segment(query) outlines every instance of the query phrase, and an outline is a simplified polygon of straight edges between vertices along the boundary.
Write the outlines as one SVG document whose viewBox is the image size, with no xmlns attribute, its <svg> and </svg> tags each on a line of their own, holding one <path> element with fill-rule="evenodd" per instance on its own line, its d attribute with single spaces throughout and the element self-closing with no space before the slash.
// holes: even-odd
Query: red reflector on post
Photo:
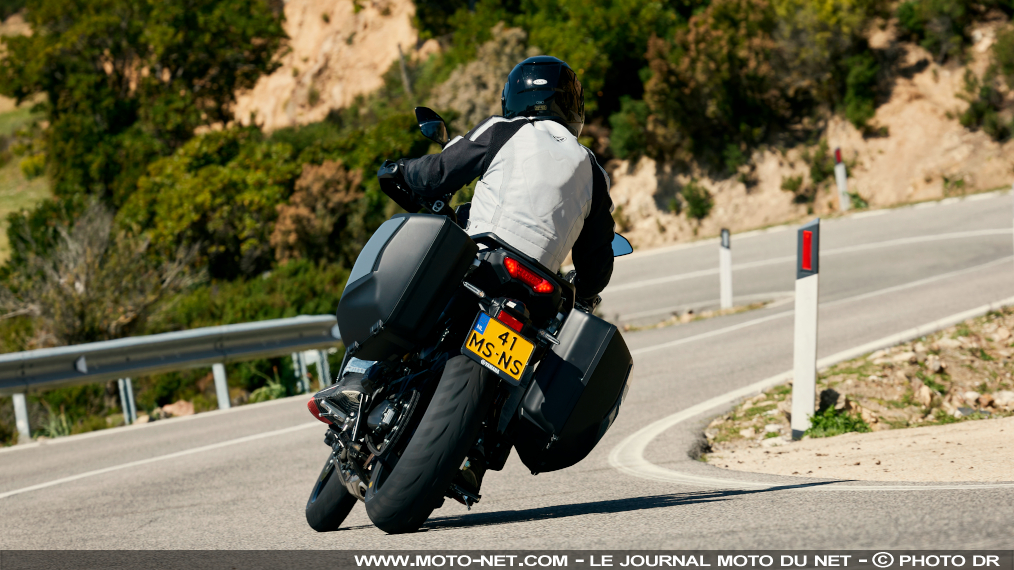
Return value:
<svg viewBox="0 0 1014 570">
<path fill-rule="evenodd" d="M 812 271 L 812 231 L 803 231 L 801 270 Z"/>
<path fill-rule="evenodd" d="M 508 257 L 504 257 L 504 265 L 511 277 L 518 279 L 533 289 L 534 292 L 543 294 L 554 292 L 555 286 L 551 282 L 541 277 L 530 270 L 515 259 Z"/>
<path fill-rule="evenodd" d="M 500 321 L 514 330 L 520 333 L 523 327 L 523 323 L 513 316 L 502 310 L 497 314 L 496 318 Z"/>
</svg>

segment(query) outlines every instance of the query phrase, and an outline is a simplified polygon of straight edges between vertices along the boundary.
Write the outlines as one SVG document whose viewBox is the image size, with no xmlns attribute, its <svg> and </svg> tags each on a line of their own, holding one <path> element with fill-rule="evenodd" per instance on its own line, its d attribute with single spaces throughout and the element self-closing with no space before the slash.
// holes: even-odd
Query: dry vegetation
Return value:
<svg viewBox="0 0 1014 570">
<path fill-rule="evenodd" d="M 806 437 L 832 436 L 847 431 L 878 431 L 1006 416 L 1014 414 L 1014 337 L 1014 308 L 1008 307 L 923 338 L 837 365 L 819 375 L 817 390 L 822 414 Z M 778 446 L 788 442 L 791 405 L 791 383 L 775 387 L 747 400 L 728 413 L 713 420 L 704 433 L 714 453 L 746 448 Z"/>
</svg>

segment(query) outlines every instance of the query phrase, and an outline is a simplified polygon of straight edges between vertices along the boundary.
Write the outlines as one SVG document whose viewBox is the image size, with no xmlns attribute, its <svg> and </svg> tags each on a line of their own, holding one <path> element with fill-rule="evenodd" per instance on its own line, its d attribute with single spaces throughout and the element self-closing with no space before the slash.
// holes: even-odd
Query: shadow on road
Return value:
<svg viewBox="0 0 1014 570">
<path fill-rule="evenodd" d="M 473 527 L 525 522 L 585 515 L 590 514 L 605 514 L 620 513 L 711 502 L 725 501 L 736 496 L 812 487 L 843 482 L 836 480 L 792 485 L 775 486 L 758 489 L 748 489 L 707 491 L 658 495 L 544 507 L 530 509 L 468 514 L 454 516 L 430 518 L 420 531 L 432 531 L 465 527 Z"/>
</svg>

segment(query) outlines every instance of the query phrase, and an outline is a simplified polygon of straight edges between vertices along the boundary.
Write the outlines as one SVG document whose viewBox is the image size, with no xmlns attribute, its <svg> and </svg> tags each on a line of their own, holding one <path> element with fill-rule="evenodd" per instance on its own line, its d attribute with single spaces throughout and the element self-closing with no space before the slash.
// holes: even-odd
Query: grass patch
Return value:
<svg viewBox="0 0 1014 570">
<path fill-rule="evenodd" d="M 0 113 L 0 136 L 12 136 L 17 130 L 30 124 L 34 118 L 30 110 L 31 104 L 25 104 L 18 108 L 4 113 Z"/>
<path fill-rule="evenodd" d="M 946 386 L 936 381 L 936 379 L 922 371 L 918 371 L 916 374 L 921 381 L 932 390 L 940 394 L 943 394 L 947 392 Z"/>
<path fill-rule="evenodd" d="M 9 258 L 9 245 L 6 232 L 7 224 L 6 218 L 9 213 L 32 208 L 41 201 L 51 196 L 47 177 L 39 177 L 28 181 L 19 166 L 20 157 L 13 157 L 5 163 L 0 162 L 0 265 Z M 26 105 L 5 113 L 0 113 L 0 137 L 9 137 L 19 129 L 31 123 L 35 119 L 29 109 L 31 105 Z"/>
<path fill-rule="evenodd" d="M 867 433 L 871 431 L 869 425 L 860 417 L 845 413 L 841 413 L 831 407 L 820 414 L 815 414 L 811 419 L 811 427 L 804 433 L 812 438 L 831 437 L 851 432 Z"/>
<path fill-rule="evenodd" d="M 756 407 L 758 406 L 751 407 L 745 410 L 742 415 L 743 418 L 751 418 L 760 415 L 773 409 L 777 406 L 773 402 L 772 404 Z"/>
<path fill-rule="evenodd" d="M 19 168 L 18 160 L 12 160 L 0 168 L 0 263 L 4 262 L 9 256 L 9 245 L 6 232 L 7 224 L 6 218 L 8 214 L 25 209 L 30 209 L 43 200 L 51 196 L 47 177 L 42 177 L 31 180 L 27 180 Z"/>
</svg>

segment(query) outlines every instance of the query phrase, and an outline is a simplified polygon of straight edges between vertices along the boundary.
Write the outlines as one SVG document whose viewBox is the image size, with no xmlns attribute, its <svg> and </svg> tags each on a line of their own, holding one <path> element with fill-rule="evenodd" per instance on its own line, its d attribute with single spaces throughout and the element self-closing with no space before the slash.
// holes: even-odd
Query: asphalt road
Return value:
<svg viewBox="0 0 1014 570">
<path fill-rule="evenodd" d="M 635 356 L 632 386 L 615 425 L 588 458 L 569 470 L 532 476 L 513 456 L 504 470 L 487 474 L 480 503 L 470 511 L 448 500 L 417 534 L 389 536 L 374 528 L 359 505 L 339 532 L 319 534 L 309 530 L 302 513 L 311 485 L 327 455 L 322 426 L 309 416 L 302 397 L 0 450 L 0 549 L 63 548 L 111 549 L 184 548 L 498 549 L 633 548 L 1010 548 L 1014 543 L 1014 487 L 865 484 L 730 473 L 690 459 L 687 453 L 705 423 L 723 407 L 703 411 L 646 442 L 643 458 L 669 473 L 700 478 L 700 484 L 630 475 L 611 464 L 609 455 L 630 436 L 650 423 L 792 368 L 792 305 L 785 301 L 756 311 L 624 335 Z M 819 354 L 821 358 L 914 327 L 1014 295 L 1011 194 L 999 194 L 925 206 L 862 214 L 823 222 Z M 602 307 L 608 316 L 631 322 L 661 320 L 676 307 L 707 307 L 718 299 L 717 244 L 709 242 L 636 254 L 619 260 Z M 777 229 L 733 237 L 734 290 L 737 300 L 790 299 L 794 284 L 795 231 Z M 771 484 L 744 489 L 746 480 Z"/>
</svg>

